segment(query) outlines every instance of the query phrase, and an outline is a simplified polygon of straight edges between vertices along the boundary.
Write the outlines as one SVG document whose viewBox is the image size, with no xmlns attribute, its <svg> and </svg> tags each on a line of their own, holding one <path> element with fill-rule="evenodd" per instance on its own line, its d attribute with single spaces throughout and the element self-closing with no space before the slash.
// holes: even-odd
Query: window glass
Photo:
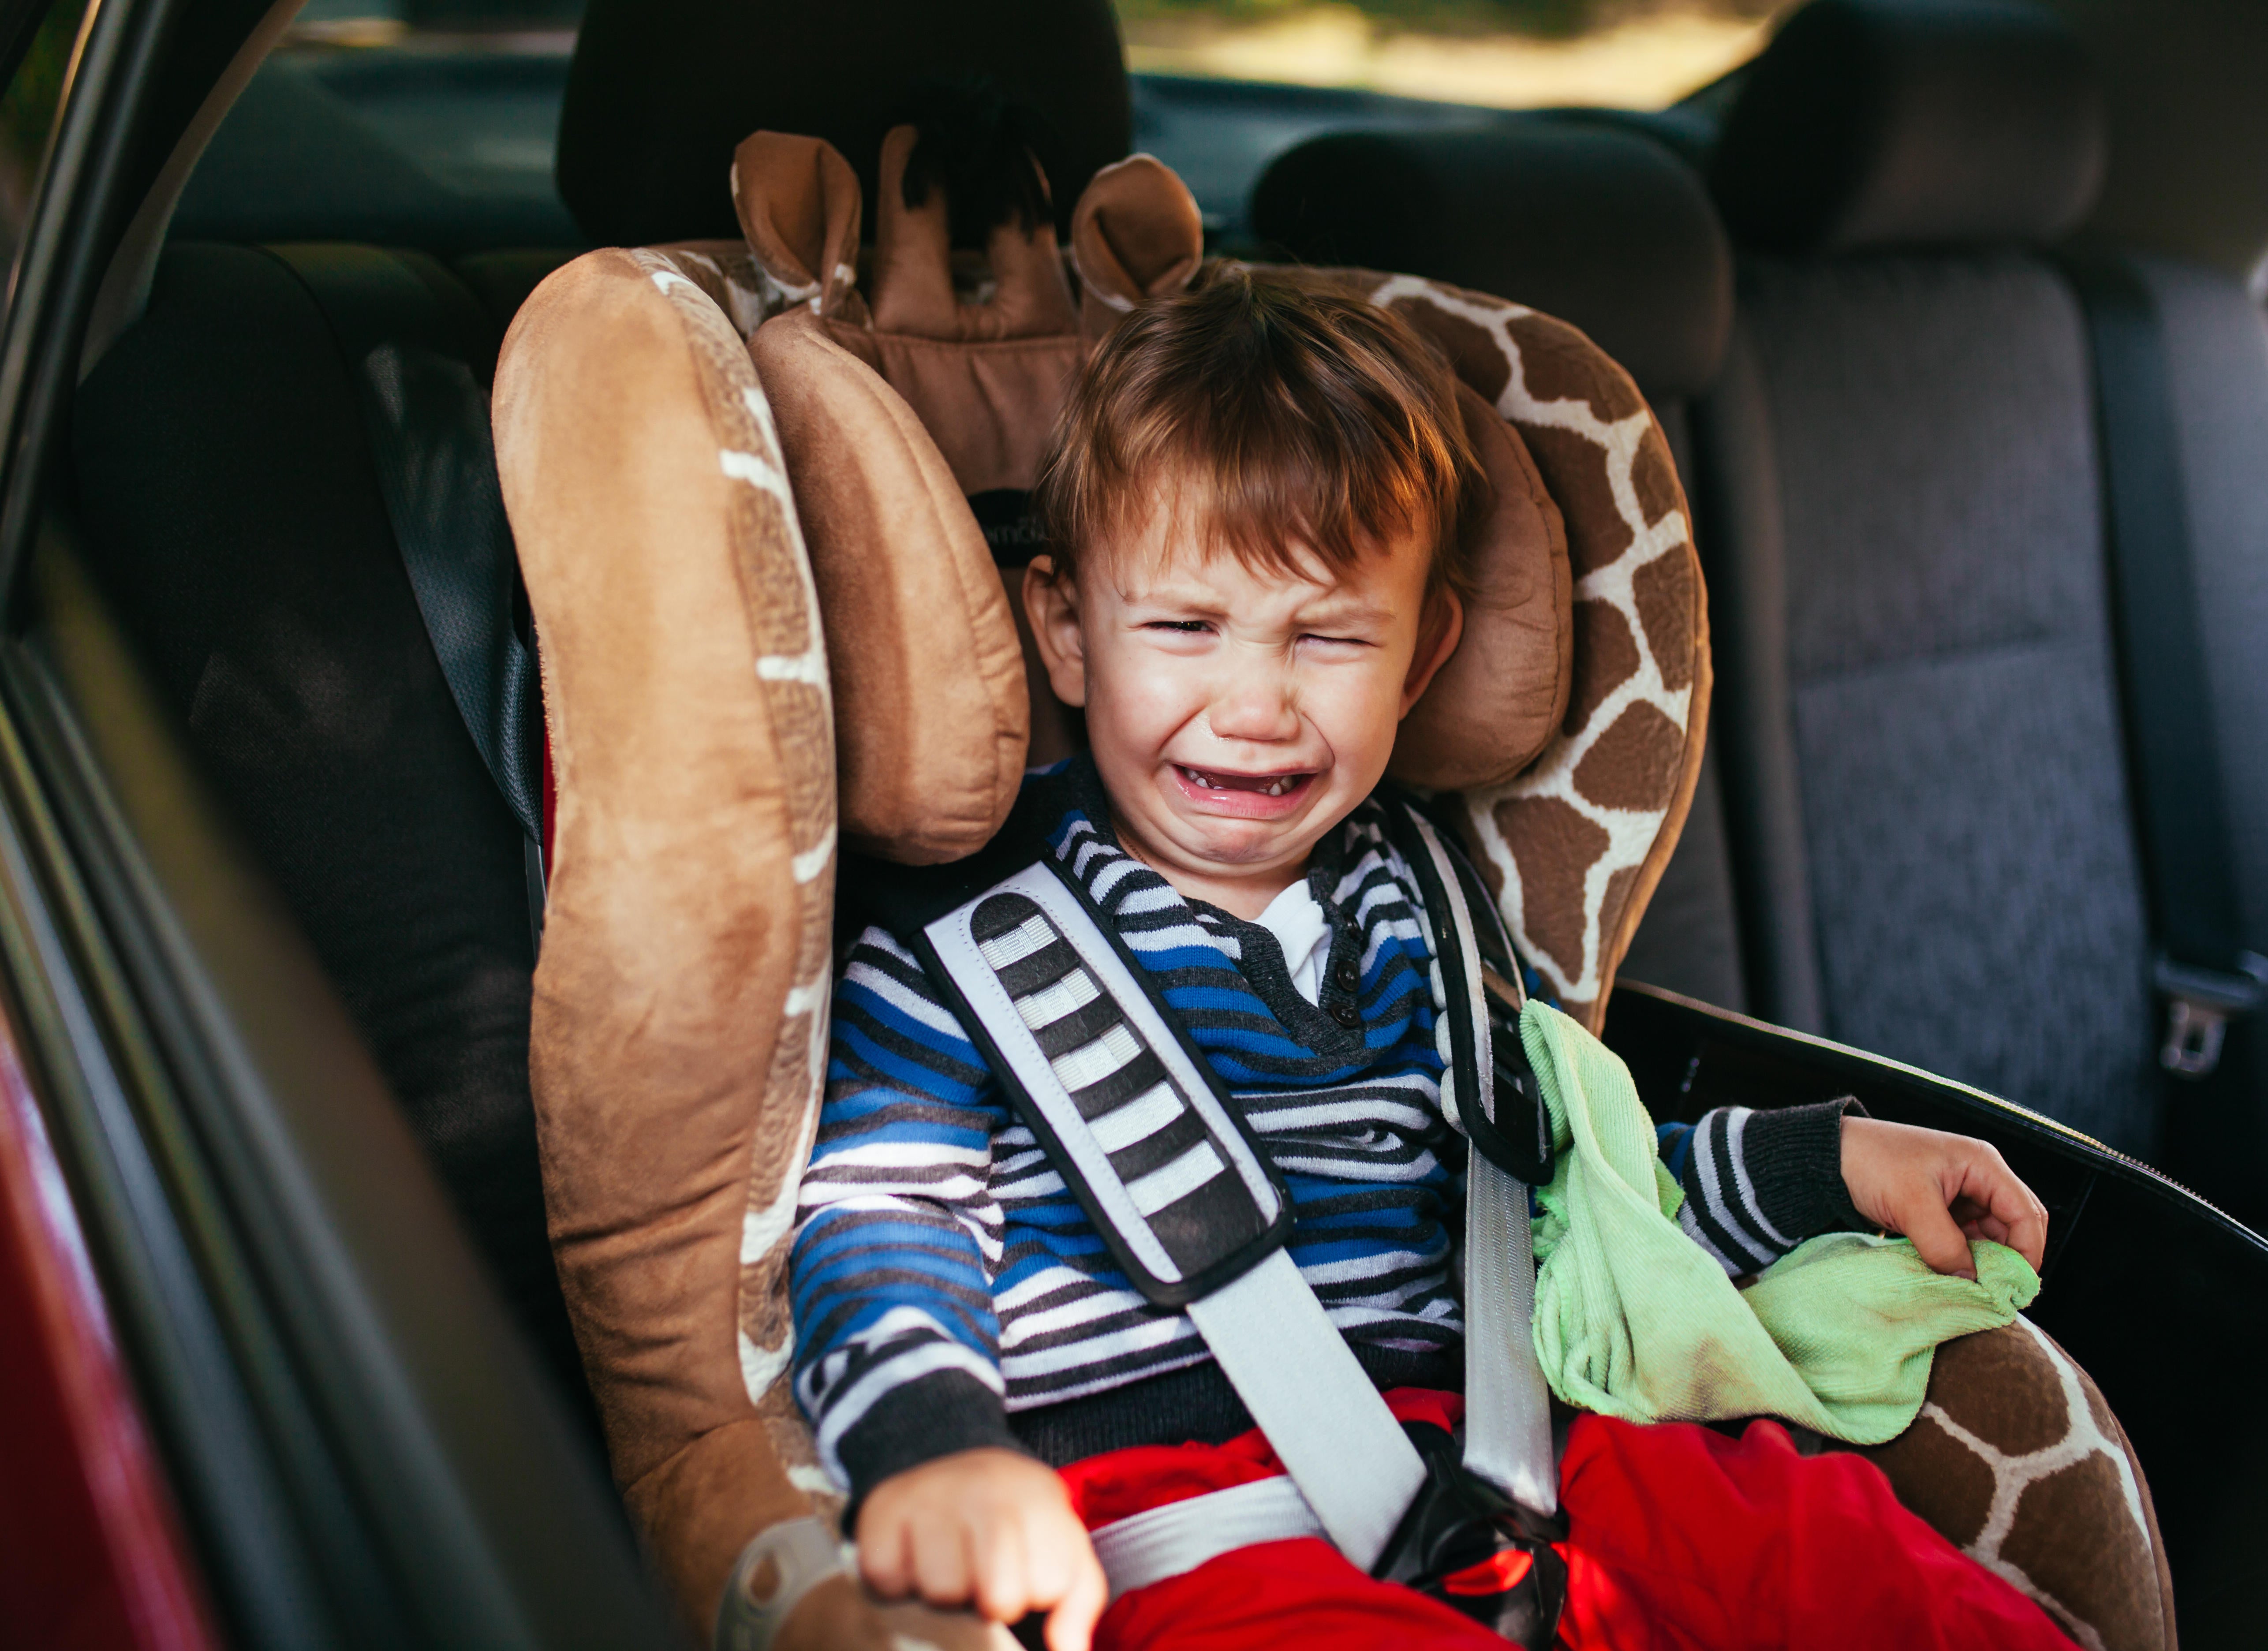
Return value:
<svg viewBox="0 0 2268 1651">
<path fill-rule="evenodd" d="M 308 0 L 294 20 L 291 36 L 299 42 L 345 46 L 379 46 L 395 44 L 409 35 L 451 36 L 539 35 L 572 31 L 579 21 L 585 0 Z"/>
<path fill-rule="evenodd" d="M 56 0 L 44 8 L 0 5 L 0 72 L 6 73 L 5 92 L 0 93 L 0 260 L 11 264 L 54 128 L 56 111 L 69 77 L 86 0 Z"/>
<path fill-rule="evenodd" d="M 1792 0 L 1115 0 L 1136 72 L 1354 88 L 1446 102 L 1510 107 L 1580 105 L 1652 109 L 1668 106 L 1754 56 Z"/>
</svg>

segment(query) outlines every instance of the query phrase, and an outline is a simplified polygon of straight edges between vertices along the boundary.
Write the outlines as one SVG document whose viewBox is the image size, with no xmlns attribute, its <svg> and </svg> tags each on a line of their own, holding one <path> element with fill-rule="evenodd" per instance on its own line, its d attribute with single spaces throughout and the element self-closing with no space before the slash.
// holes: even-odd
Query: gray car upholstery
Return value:
<svg viewBox="0 0 2268 1651">
<path fill-rule="evenodd" d="M 2047 13 L 2010 4 L 1820 0 L 1782 31 L 1728 115 L 1711 177 L 1727 218 L 1748 241 L 1728 371 L 1695 411 L 1704 537 L 1718 600 L 1721 728 L 1752 990 L 1764 1013 L 1971 1081 L 2146 1155 L 2161 1129 L 2146 903 L 2124 753 L 2088 343 L 2074 291 L 2043 247 L 2081 217 L 2102 163 L 2099 107 L 2077 47 Z M 2240 879 L 2256 932 L 2264 855 L 2262 620 L 2268 619 L 2268 507 L 2245 445 L 2268 435 L 2268 343 L 2241 291 L 2207 271 L 2146 261 L 2167 334 Z"/>
<path fill-rule="evenodd" d="M 2019 253 L 1753 265 L 1744 275 L 1745 338 L 1772 437 L 1779 499 L 1781 637 L 1784 721 L 1740 711 L 1727 741 L 1788 743 L 1811 907 L 1816 1030 L 1970 1080 L 2129 1146 L 2146 1144 L 2152 1032 L 2139 870 L 2127 807 L 2104 582 L 2086 346 L 2076 305 L 2052 269 Z"/>
</svg>

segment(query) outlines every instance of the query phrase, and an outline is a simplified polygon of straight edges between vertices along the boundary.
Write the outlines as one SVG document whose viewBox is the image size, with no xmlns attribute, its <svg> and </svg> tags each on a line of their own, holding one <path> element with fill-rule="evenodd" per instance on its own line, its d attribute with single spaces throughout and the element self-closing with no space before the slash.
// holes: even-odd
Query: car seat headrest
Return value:
<svg viewBox="0 0 2268 1651">
<path fill-rule="evenodd" d="M 2093 204 L 2103 173 L 2107 138 L 2102 95 L 2084 46 L 2060 17 L 2025 0 L 1817 0 L 1795 13 L 1754 65 L 1727 117 L 1712 163 L 1712 188 L 1736 241 L 1793 254 L 1933 243 L 2052 240 L 2076 226 Z"/>
<path fill-rule="evenodd" d="M 984 85 L 1037 116 L 1035 149 L 1064 219 L 1093 174 L 1130 148 L 1131 106 L 1115 15 L 1107 0 L 839 0 L 797 6 L 756 0 L 592 0 L 580 27 L 560 122 L 556 171 L 562 198 L 594 243 L 628 246 L 733 234 L 734 212 L 726 181 L 736 144 L 755 129 L 814 134 L 847 158 L 868 202 L 878 201 L 881 141 L 921 88 Z"/>
<path fill-rule="evenodd" d="M 985 810 L 964 777 L 985 775 L 982 793 L 1005 813 L 1016 775 L 962 748 L 985 725 L 968 716 L 913 736 L 933 699 L 908 690 L 941 673 L 917 663 L 936 613 L 959 635 L 966 605 L 932 590 L 941 607 L 877 593 L 929 587 L 945 568 L 964 589 L 982 582 L 985 538 L 975 513 L 1027 494 L 1067 389 L 1087 349 L 1135 303 L 1182 289 L 1202 262 L 1202 221 L 1185 184 L 1154 158 L 1139 155 L 1100 172 L 1071 216 L 1075 301 L 1050 223 L 999 222 L 983 256 L 946 246 L 947 203 L 936 195 L 909 208 L 899 188 L 918 136 L 902 126 L 884 139 L 877 238 L 862 291 L 847 254 L 859 215 L 847 166 L 813 139 L 760 132 L 740 146 L 734 196 L 766 282 L 806 306 L 757 328 L 750 347 L 779 419 L 824 608 L 861 616 L 832 628 L 847 664 L 836 667 L 844 832 L 850 841 L 888 858 L 925 859 L 983 841 Z M 1505 781 L 1524 768 L 1553 733 L 1571 691 L 1570 583 L 1560 516 L 1518 438 L 1486 400 L 1467 388 L 1464 415 L 1494 485 L 1495 508 L 1474 528 L 1476 585 L 1464 644 L 1403 726 L 1394 771 L 1411 783 L 1444 789 Z M 1021 568 L 1042 546 L 1010 537 L 995 545 L 1017 615 Z M 1061 715 L 1033 674 L 1034 726 L 1045 730 Z"/>
<path fill-rule="evenodd" d="M 1280 156 L 1261 178 L 1251 202 L 1257 234 L 1307 262 L 1405 269 L 1471 289 L 1511 295 L 1578 326 L 1628 370 L 1649 396 L 1671 399 L 1697 394 L 1714 379 L 1727 346 L 1734 303 L 1731 254 L 1715 211 L 1694 172 L 1649 139 L 1602 125 L 1529 115 L 1463 131 L 1345 132 L 1313 138 Z"/>
</svg>

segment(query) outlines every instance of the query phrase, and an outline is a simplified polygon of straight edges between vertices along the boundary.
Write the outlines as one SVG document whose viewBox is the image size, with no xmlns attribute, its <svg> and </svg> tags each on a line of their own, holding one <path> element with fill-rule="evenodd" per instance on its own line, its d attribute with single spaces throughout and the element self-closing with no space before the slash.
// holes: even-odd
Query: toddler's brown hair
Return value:
<svg viewBox="0 0 2268 1651">
<path fill-rule="evenodd" d="M 1117 325 L 1091 356 L 1054 428 L 1030 506 L 1060 575 L 1075 577 L 1083 549 L 1141 519 L 1162 488 L 1182 488 L 1207 551 L 1226 549 L 1247 565 L 1300 576 L 1301 549 L 1338 572 L 1371 549 L 1411 533 L 1425 538 L 1432 555 L 1428 588 L 1469 593 L 1462 530 L 1487 501 L 1487 483 L 1466 434 L 1448 363 L 1401 317 L 1352 291 L 1304 275 L 1215 262 L 1183 293 L 1141 306 Z"/>
</svg>

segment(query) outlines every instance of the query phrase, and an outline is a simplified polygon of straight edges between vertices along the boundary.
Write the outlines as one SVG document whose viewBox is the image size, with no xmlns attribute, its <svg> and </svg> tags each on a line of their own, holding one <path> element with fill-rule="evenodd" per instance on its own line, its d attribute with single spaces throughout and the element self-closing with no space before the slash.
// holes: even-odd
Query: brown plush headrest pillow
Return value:
<svg viewBox="0 0 2268 1651">
<path fill-rule="evenodd" d="M 1459 400 L 1466 430 L 1491 484 L 1493 507 L 1471 529 L 1469 545 L 1474 583 L 1458 647 L 1403 723 L 1388 771 L 1398 780 L 1432 790 L 1462 790 L 1507 782 L 1532 762 L 1557 729 L 1568 701 L 1572 667 L 1570 573 L 1564 522 L 1519 434 L 1470 386 L 1459 381 Z"/>
</svg>

